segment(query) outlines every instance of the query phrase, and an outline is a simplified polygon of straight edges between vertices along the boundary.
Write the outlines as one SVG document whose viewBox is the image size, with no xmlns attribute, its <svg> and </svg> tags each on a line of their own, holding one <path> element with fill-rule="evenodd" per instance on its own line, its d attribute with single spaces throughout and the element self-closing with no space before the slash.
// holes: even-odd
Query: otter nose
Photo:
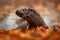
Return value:
<svg viewBox="0 0 60 40">
<path fill-rule="evenodd" d="M 16 14 L 19 16 L 23 15 L 23 12 L 18 10 L 17 9 Z"/>
</svg>

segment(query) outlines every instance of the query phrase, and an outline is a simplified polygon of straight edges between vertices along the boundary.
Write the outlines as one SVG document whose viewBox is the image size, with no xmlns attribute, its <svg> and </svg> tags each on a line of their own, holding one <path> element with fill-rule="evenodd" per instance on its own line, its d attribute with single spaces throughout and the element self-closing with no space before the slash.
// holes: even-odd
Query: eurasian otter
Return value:
<svg viewBox="0 0 60 40">
<path fill-rule="evenodd" d="M 16 15 L 17 15 L 28 22 L 29 28 L 30 29 L 38 27 L 36 26 L 40 27 L 41 27 L 41 26 L 45 28 L 46 26 L 46 25 L 43 19 L 40 15 L 40 14 L 37 13 L 35 9 L 31 8 L 24 8 L 16 11 Z"/>
</svg>

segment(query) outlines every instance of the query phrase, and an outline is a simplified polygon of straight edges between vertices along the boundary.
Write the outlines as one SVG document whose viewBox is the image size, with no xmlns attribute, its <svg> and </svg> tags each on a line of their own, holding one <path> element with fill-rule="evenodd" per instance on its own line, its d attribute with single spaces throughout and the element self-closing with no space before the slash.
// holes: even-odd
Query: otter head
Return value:
<svg viewBox="0 0 60 40">
<path fill-rule="evenodd" d="M 16 13 L 18 16 L 24 19 L 32 21 L 30 19 L 32 15 L 35 15 L 33 14 L 38 13 L 32 8 L 22 8 L 24 9 L 17 10 Z"/>
</svg>

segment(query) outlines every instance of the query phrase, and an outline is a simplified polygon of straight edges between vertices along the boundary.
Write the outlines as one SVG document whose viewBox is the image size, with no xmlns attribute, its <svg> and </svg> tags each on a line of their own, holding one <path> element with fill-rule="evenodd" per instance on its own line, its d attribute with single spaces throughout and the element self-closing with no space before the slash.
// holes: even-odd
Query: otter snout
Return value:
<svg viewBox="0 0 60 40">
<path fill-rule="evenodd" d="M 17 10 L 16 13 L 20 18 L 23 14 L 23 11 L 21 10 Z"/>
</svg>

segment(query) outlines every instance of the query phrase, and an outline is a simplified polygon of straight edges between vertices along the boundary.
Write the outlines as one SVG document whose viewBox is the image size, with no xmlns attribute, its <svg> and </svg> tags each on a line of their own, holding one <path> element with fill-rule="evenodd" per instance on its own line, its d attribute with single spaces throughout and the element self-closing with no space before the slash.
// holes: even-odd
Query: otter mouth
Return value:
<svg viewBox="0 0 60 40">
<path fill-rule="evenodd" d="M 18 15 L 20 17 L 24 16 L 23 15 L 23 11 L 19 10 L 16 11 L 16 15 Z"/>
</svg>

